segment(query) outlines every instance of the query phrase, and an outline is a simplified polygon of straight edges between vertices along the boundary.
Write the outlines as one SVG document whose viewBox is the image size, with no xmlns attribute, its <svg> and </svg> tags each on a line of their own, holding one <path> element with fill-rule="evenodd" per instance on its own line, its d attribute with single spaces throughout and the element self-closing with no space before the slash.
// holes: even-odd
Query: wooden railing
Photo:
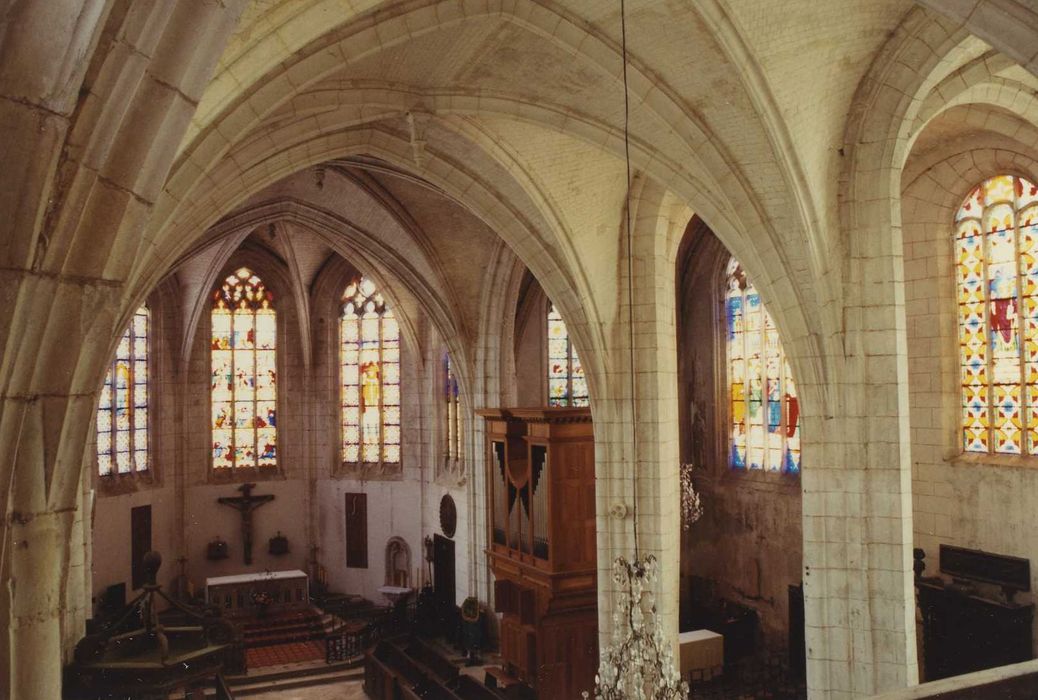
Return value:
<svg viewBox="0 0 1038 700">
<path fill-rule="evenodd" d="M 367 650 L 375 646 L 382 637 L 381 629 L 375 622 L 371 622 L 358 629 L 341 628 L 326 636 L 326 663 L 332 663 L 350 661 L 363 656 Z"/>
<path fill-rule="evenodd" d="M 215 700 L 234 700 L 233 694 L 228 686 L 222 673 L 216 675 L 214 686 L 215 684 Z"/>
<path fill-rule="evenodd" d="M 416 606 L 413 600 L 400 603 L 390 608 L 380 608 L 374 616 L 366 620 L 351 620 L 340 617 L 333 630 L 325 637 L 326 645 L 326 664 L 357 659 L 383 639 L 391 639 L 411 636 L 414 632 L 415 626 Z"/>
<path fill-rule="evenodd" d="M 930 698 L 938 698 L 942 700 L 1027 700 L 1038 697 L 1038 659 L 971 673 L 926 683 L 911 687 L 888 692 L 875 696 L 873 700 L 922 700 Z"/>
</svg>

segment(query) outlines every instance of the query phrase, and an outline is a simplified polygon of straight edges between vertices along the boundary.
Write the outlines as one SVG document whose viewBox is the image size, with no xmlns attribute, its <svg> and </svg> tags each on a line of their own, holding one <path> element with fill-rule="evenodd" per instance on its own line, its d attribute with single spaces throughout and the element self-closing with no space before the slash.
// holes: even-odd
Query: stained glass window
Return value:
<svg viewBox="0 0 1038 700">
<path fill-rule="evenodd" d="M 958 312 L 962 393 L 963 450 L 969 452 L 1038 455 L 1038 188 L 1026 179 L 1006 175 L 989 179 L 971 191 L 956 214 L 955 252 L 957 264 Z"/>
<path fill-rule="evenodd" d="M 211 360 L 212 464 L 214 468 L 269 468 L 277 465 L 276 404 L 276 319 L 272 294 L 257 275 L 244 266 L 228 276 L 221 287 L 214 291 L 211 315 Z"/>
<path fill-rule="evenodd" d="M 566 324 L 553 305 L 550 305 L 547 317 L 548 369 L 548 401 L 550 407 L 580 407 L 589 405 L 587 383 L 581 363 L 570 340 Z"/>
<path fill-rule="evenodd" d="M 733 257 L 727 268 L 726 287 L 727 344 L 731 419 L 731 464 L 733 468 L 792 473 L 799 473 L 801 466 L 799 405 L 795 387 L 773 319 L 764 307 L 758 292 L 746 276 L 738 262 Z"/>
<path fill-rule="evenodd" d="M 444 392 L 446 429 L 445 434 L 445 455 L 448 460 L 455 460 L 460 459 L 461 450 L 460 445 L 461 424 L 460 405 L 458 385 L 449 354 L 445 353 L 444 358 L 444 377 L 445 381 Z"/>
<path fill-rule="evenodd" d="M 342 432 L 342 456 L 345 463 L 399 463 L 401 436 L 400 380 L 400 339 L 398 322 L 371 280 L 362 277 L 347 286 L 343 297 L 340 324 L 340 347 Z"/>
<path fill-rule="evenodd" d="M 100 475 L 125 474 L 148 470 L 148 393 L 149 311 L 145 305 L 136 311 L 130 324 L 122 336 L 101 390 L 96 422 L 98 469 Z"/>
</svg>

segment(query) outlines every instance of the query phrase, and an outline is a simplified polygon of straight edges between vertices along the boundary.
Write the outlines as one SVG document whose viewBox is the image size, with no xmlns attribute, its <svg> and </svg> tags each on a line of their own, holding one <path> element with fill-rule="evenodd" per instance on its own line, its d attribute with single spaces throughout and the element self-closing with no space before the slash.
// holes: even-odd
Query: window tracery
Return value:
<svg viewBox="0 0 1038 700">
<path fill-rule="evenodd" d="M 212 466 L 217 469 L 268 468 L 277 466 L 277 417 L 276 314 L 273 304 L 274 298 L 261 279 L 247 267 L 242 267 L 227 277 L 221 287 L 214 291 L 211 315 L 211 388 L 212 423 Z"/>
<path fill-rule="evenodd" d="M 759 294 L 737 261 L 732 257 L 726 271 L 726 313 L 731 439 L 731 464 L 732 468 L 800 473 L 800 420 L 797 394 L 773 319 L 764 307 Z"/>
<path fill-rule="evenodd" d="M 149 390 L 148 381 L 149 328 L 150 316 L 148 306 L 140 306 L 122 336 L 102 386 L 96 420 L 98 471 L 101 476 L 147 471 L 149 462 L 148 427 Z"/>
<path fill-rule="evenodd" d="M 400 356 L 400 338 L 398 322 L 371 280 L 362 277 L 348 285 L 343 295 L 340 322 L 340 356 L 342 457 L 345 463 L 368 463 L 397 464 L 401 459 Z"/>
<path fill-rule="evenodd" d="M 448 461 L 454 461 L 461 458 L 461 422 L 460 403 L 458 385 L 449 353 L 444 353 L 444 377 L 445 381 L 444 390 L 445 412 L 445 456 Z"/>
<path fill-rule="evenodd" d="M 550 303 L 547 318 L 548 390 L 548 402 L 550 407 L 581 407 L 590 405 L 586 380 L 580 360 L 571 342 L 565 322 L 554 306 Z"/>
<path fill-rule="evenodd" d="M 971 191 L 955 214 L 955 244 L 962 409 L 962 444 L 965 452 L 1038 455 L 1038 187 L 1023 178 L 1003 174 L 981 183 Z"/>
</svg>

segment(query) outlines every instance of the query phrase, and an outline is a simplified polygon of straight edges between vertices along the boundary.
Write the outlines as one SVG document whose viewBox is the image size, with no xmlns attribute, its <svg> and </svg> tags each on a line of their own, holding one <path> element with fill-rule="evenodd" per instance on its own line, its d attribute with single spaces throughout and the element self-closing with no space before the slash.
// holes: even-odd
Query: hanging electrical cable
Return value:
<svg viewBox="0 0 1038 700">
<path fill-rule="evenodd" d="M 631 205 L 630 108 L 628 73 L 626 10 L 624 0 L 620 0 L 621 50 L 624 99 L 624 117 L 623 130 L 626 171 L 626 190 L 623 214 L 627 251 L 627 285 L 631 435 L 630 467 L 632 490 L 632 525 L 634 561 L 619 556 L 613 562 L 613 580 L 617 587 L 613 607 L 613 629 L 610 646 L 602 650 L 593 696 L 597 700 L 683 700 L 688 697 L 688 684 L 682 681 L 674 663 L 672 645 L 658 624 L 653 588 L 659 581 L 659 564 L 654 555 L 641 556 L 638 526 L 638 417 L 635 374 L 634 279 L 634 241 Z"/>
</svg>

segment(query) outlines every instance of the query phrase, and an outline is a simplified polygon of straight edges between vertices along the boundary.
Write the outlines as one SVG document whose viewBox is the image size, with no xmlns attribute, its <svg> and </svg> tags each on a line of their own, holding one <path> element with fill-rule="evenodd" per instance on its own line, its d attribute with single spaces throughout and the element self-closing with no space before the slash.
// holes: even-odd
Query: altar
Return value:
<svg viewBox="0 0 1038 700">
<path fill-rule="evenodd" d="M 309 608 L 308 575 L 301 570 L 290 570 L 206 578 L 206 601 L 221 608 L 225 617 L 255 616 L 270 612 L 281 612 Z"/>
</svg>

